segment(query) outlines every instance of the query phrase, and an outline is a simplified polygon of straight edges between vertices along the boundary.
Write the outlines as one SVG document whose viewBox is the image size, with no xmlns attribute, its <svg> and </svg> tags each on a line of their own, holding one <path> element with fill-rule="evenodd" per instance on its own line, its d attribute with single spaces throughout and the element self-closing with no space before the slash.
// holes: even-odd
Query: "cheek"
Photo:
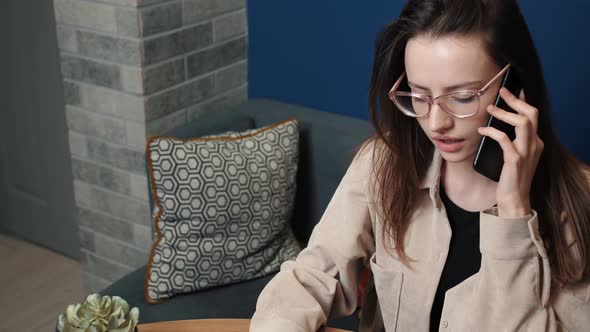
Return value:
<svg viewBox="0 0 590 332">
<path fill-rule="evenodd" d="M 423 118 L 418 118 L 417 121 L 422 130 L 426 133 L 428 133 L 427 127 L 428 129 L 427 120 Z"/>
<path fill-rule="evenodd" d="M 477 115 L 481 115 L 481 113 L 485 113 L 486 115 L 490 114 L 487 111 L 487 106 L 495 104 L 496 98 L 500 87 L 495 84 L 490 89 L 490 90 L 480 97 L 480 114 Z"/>
<path fill-rule="evenodd" d="M 491 101 L 489 97 L 481 100 L 480 108 L 477 114 L 471 119 L 470 123 L 474 126 L 474 129 L 476 132 L 478 127 L 481 127 L 486 125 L 489 119 L 490 115 L 487 110 L 487 106 L 491 104 Z"/>
<path fill-rule="evenodd" d="M 490 115 L 487 110 L 485 108 L 481 110 L 474 119 L 475 122 L 477 127 L 485 126 L 487 123 L 489 119 Z M 476 130 L 478 129 L 476 128 L 475 128 Z"/>
<path fill-rule="evenodd" d="M 486 126 L 489 119 L 489 113 L 484 109 L 477 114 L 471 118 L 465 119 L 463 120 L 467 120 L 462 123 L 463 131 L 469 135 L 479 139 L 480 135 L 477 130 L 480 127 Z"/>
</svg>

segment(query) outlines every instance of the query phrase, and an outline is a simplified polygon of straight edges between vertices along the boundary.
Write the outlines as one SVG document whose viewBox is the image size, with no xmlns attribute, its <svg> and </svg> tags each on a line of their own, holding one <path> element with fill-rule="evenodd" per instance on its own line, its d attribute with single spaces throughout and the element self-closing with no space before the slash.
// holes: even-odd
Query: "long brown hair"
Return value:
<svg viewBox="0 0 590 332">
<path fill-rule="evenodd" d="M 478 34 L 483 37 L 487 52 L 500 68 L 509 63 L 519 76 L 526 95 L 527 102 L 539 110 L 538 134 L 544 143 L 544 149 L 532 183 L 531 194 L 531 206 L 538 213 L 540 232 L 547 248 L 555 279 L 563 283 L 571 283 L 585 279 L 589 272 L 590 216 L 590 191 L 588 167 L 579 161 L 559 143 L 551 124 L 550 105 L 538 55 L 525 21 L 516 0 L 409 0 L 398 18 L 384 28 L 379 34 L 376 40 L 369 97 L 370 120 L 375 129 L 375 136 L 365 143 L 375 142 L 381 149 L 375 150 L 373 163 L 378 199 L 381 203 L 379 214 L 384 223 L 382 237 L 394 241 L 396 252 L 405 264 L 410 264 L 412 259 L 405 252 L 403 241 L 413 212 L 417 206 L 417 198 L 420 182 L 424 177 L 433 157 L 434 148 L 415 120 L 402 114 L 388 98 L 386 94 L 405 69 L 404 56 L 406 44 L 410 38 L 420 35 L 425 35 L 434 38 L 446 35 L 465 35 Z"/>
</svg>

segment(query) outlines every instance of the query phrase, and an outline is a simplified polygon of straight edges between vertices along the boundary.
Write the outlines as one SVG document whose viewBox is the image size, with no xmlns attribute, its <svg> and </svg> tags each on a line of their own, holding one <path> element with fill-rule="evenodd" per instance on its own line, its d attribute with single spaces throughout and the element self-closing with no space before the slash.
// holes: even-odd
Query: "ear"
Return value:
<svg viewBox="0 0 590 332">
<path fill-rule="evenodd" d="M 524 89 L 521 89 L 519 96 L 519 99 L 526 102 L 525 93 L 524 94 Z"/>
</svg>

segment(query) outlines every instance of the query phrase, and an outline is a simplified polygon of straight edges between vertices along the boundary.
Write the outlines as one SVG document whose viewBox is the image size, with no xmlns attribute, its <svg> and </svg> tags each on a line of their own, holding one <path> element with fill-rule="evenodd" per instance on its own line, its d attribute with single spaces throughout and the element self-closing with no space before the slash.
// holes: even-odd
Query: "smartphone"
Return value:
<svg viewBox="0 0 590 332">
<path fill-rule="evenodd" d="M 504 161 L 502 148 L 495 140 L 483 135 L 473 162 L 473 168 L 478 172 L 494 181 L 498 182 L 500 177 Z M 522 88 L 518 76 L 511 66 L 506 72 L 502 81 L 502 87 L 506 88 L 513 94 L 518 97 Z M 507 134 L 512 142 L 516 137 L 515 130 L 513 126 L 491 116 L 486 124 Z M 498 93 L 494 105 L 508 112 L 517 113 L 511 109 Z"/>
</svg>

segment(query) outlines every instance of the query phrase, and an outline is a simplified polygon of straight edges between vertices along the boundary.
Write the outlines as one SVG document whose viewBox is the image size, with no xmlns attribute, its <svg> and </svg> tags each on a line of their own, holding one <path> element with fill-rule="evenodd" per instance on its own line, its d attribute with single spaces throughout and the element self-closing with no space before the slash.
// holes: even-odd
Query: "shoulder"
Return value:
<svg viewBox="0 0 590 332">
<path fill-rule="evenodd" d="M 389 150 L 385 142 L 381 139 L 375 136 L 374 136 L 367 139 L 358 146 L 354 154 L 353 162 L 361 162 L 374 164 L 376 160 L 378 160 L 380 156 L 383 156 Z"/>
<path fill-rule="evenodd" d="M 362 182 L 365 193 L 370 197 L 374 197 L 377 195 L 380 185 L 378 179 L 385 161 L 386 163 L 389 150 L 385 142 L 378 137 L 374 136 L 374 137 L 369 138 L 359 145 L 355 151 L 354 156 L 348 171 L 348 178 Z"/>
<path fill-rule="evenodd" d="M 575 331 L 584 329 L 590 326 L 590 277 L 586 277 L 584 280 L 571 284 L 564 285 L 557 282 L 552 286 L 556 289 L 555 293 L 554 308 L 559 318 L 569 330 Z M 560 223 L 565 241 L 569 249 L 570 257 L 575 264 L 585 265 L 583 253 L 578 241 L 574 235 L 575 231 L 574 221 L 570 219 L 565 212 L 561 213 Z M 588 188 L 590 188 L 590 167 L 582 162 L 579 163 L 581 171 L 587 181 Z"/>
<path fill-rule="evenodd" d="M 590 303 L 590 280 L 586 280 L 577 283 L 563 286 L 558 286 L 559 292 L 566 294 L 575 298 L 579 301 L 586 303 Z"/>
<path fill-rule="evenodd" d="M 384 158 L 387 154 L 388 148 L 384 142 L 379 138 L 374 136 L 367 139 L 363 142 L 355 149 L 350 166 L 349 172 L 352 171 L 366 179 L 374 179 L 381 165 L 385 160 Z"/>
<path fill-rule="evenodd" d="M 558 290 L 555 295 L 555 299 L 553 303 L 553 307 L 560 322 L 570 331 L 579 331 L 586 330 L 590 324 L 590 281 L 586 280 L 585 282 L 580 282 L 573 285 L 569 285 L 558 287 Z"/>
<path fill-rule="evenodd" d="M 567 248 L 566 250 L 569 256 L 568 259 L 570 263 L 576 266 L 584 266 L 587 264 L 584 260 L 586 255 L 582 252 L 586 249 L 579 243 L 581 239 L 579 233 L 580 223 L 586 223 L 583 221 L 575 220 L 575 216 L 569 215 L 570 212 L 565 209 L 561 211 L 558 222 L 558 231 L 561 235 L 559 239 L 563 240 Z M 585 163 L 579 162 L 580 172 L 578 175 L 578 184 L 582 186 L 582 191 L 586 191 L 590 190 L 590 169 Z M 587 294 L 590 284 L 590 279 L 586 284 Z M 576 198 L 582 199 L 590 193 L 589 191 L 587 194 Z M 587 183 L 582 183 L 585 177 Z M 584 295 L 588 300 L 588 294 Z"/>
<path fill-rule="evenodd" d="M 355 159 L 361 158 L 365 158 L 368 156 L 373 154 L 375 150 L 379 146 L 383 144 L 377 137 L 373 136 L 372 136 L 361 143 L 357 148 L 355 152 Z"/>
</svg>

